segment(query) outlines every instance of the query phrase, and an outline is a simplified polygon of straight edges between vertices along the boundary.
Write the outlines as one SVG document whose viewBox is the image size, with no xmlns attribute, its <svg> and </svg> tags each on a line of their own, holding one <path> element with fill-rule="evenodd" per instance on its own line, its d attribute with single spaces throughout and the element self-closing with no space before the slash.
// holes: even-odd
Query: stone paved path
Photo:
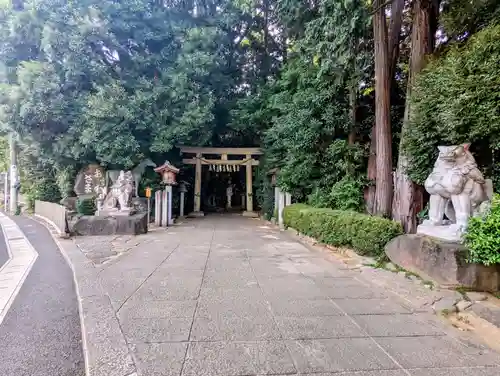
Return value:
<svg viewBox="0 0 500 376">
<path fill-rule="evenodd" d="M 99 282 L 110 299 L 139 375 L 150 376 L 237 376 L 252 375 L 371 376 L 500 376 L 500 356 L 478 345 L 460 341 L 448 327 L 431 314 L 413 311 L 388 291 L 359 278 L 359 274 L 330 259 L 322 252 L 309 249 L 260 221 L 235 217 L 214 216 L 190 221 L 170 229 L 152 232 L 142 237 L 78 238 L 78 245 L 99 271 Z"/>
</svg>

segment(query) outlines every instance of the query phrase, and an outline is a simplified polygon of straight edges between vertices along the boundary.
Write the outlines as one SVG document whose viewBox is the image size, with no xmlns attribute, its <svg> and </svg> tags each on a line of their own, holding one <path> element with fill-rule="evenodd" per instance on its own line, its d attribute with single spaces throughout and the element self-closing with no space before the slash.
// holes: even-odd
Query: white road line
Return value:
<svg viewBox="0 0 500 376">
<path fill-rule="evenodd" d="M 0 212 L 0 224 L 2 228 L 2 233 L 0 236 L 4 236 L 9 258 L 0 269 L 0 326 L 1 324 L 30 271 L 38 256 L 38 254 L 34 248 L 24 235 L 17 225 L 8 217 Z"/>
</svg>

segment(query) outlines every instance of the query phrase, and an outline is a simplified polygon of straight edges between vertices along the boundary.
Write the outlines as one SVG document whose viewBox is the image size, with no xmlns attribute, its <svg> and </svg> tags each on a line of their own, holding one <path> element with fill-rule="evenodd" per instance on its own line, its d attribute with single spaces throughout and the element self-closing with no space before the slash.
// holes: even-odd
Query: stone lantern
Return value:
<svg viewBox="0 0 500 376">
<path fill-rule="evenodd" d="M 188 183 L 184 181 L 180 181 L 179 183 L 180 201 L 180 217 L 184 217 L 184 211 L 185 197 L 185 193 L 189 190 L 187 189 Z"/>
<path fill-rule="evenodd" d="M 177 184 L 176 180 L 177 174 L 178 174 L 180 170 L 171 164 L 170 163 L 169 161 L 164 161 L 166 162 L 162 165 L 154 169 L 154 171 L 160 173 L 162 177 L 162 182 L 168 186 L 176 185 Z"/>
<path fill-rule="evenodd" d="M 162 175 L 162 182 L 166 185 L 165 190 L 156 192 L 155 195 L 155 210 L 157 214 L 156 223 L 161 226 L 169 226 L 173 224 L 172 211 L 172 186 L 177 185 L 176 178 L 180 170 L 174 166 L 168 161 L 164 161 L 166 162 L 153 170 Z M 159 216 L 158 213 L 162 213 Z"/>
</svg>

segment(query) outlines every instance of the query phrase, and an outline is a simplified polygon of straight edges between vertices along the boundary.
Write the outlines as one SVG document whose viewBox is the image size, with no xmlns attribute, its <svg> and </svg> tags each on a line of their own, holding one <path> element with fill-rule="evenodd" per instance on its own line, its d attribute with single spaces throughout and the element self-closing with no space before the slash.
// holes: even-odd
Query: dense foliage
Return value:
<svg viewBox="0 0 500 376">
<path fill-rule="evenodd" d="M 96 211 L 96 208 L 95 199 L 91 197 L 90 198 L 86 197 L 82 197 L 77 200 L 76 205 L 76 210 L 78 214 L 83 215 L 94 215 Z"/>
<path fill-rule="evenodd" d="M 500 171 L 494 171 L 494 167 L 500 157 L 500 113 L 499 109 L 500 75 L 500 26 L 492 26 L 472 36 L 464 46 L 458 45 L 451 47 L 444 57 L 434 60 L 419 77 L 413 91 L 412 104 L 413 116 L 411 122 L 411 133 L 407 134 L 406 145 L 410 161 L 409 168 L 410 176 L 421 185 L 429 173 L 437 156 L 437 146 L 472 142 L 472 150 L 475 151 L 477 161 L 484 167 L 488 176 L 494 176 L 496 189 L 500 189 Z"/>
<path fill-rule="evenodd" d="M 312 208 L 302 204 L 295 204 L 285 208 L 284 213 L 284 219 L 285 225 L 291 227 L 305 235 L 313 237 L 323 243 L 334 246 L 343 247 L 341 246 L 350 247 L 362 255 L 379 256 L 383 254 L 385 244 L 393 238 L 401 234 L 402 230 L 400 224 L 390 220 L 350 211 Z"/>
<path fill-rule="evenodd" d="M 471 262 L 480 263 L 485 265 L 500 264 L 500 195 L 496 194 L 493 199 L 490 211 L 483 217 L 472 218 L 469 222 L 469 226 L 465 235 L 465 243 L 469 251 L 469 258 Z"/>
</svg>

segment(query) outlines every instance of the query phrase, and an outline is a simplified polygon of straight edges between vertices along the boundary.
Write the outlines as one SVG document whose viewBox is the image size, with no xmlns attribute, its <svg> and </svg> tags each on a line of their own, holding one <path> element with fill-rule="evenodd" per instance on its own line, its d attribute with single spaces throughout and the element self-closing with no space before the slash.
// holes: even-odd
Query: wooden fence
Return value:
<svg viewBox="0 0 500 376">
<path fill-rule="evenodd" d="M 34 211 L 35 215 L 45 220 L 54 227 L 57 231 L 59 235 L 66 235 L 68 231 L 66 212 L 66 208 L 62 205 L 54 203 L 36 200 L 35 203 L 35 207 Z"/>
</svg>

